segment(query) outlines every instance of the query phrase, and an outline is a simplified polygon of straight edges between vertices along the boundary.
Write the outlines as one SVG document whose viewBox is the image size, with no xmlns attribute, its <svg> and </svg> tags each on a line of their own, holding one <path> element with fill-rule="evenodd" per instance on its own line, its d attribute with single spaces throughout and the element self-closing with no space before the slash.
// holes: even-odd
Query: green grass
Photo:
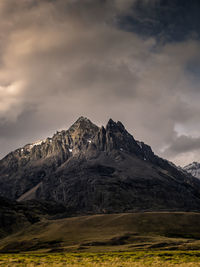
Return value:
<svg viewBox="0 0 200 267">
<path fill-rule="evenodd" d="M 137 213 L 111 214 L 84 216 L 54 220 L 43 220 L 30 226 L 26 227 L 20 231 L 5 238 L 0 240 L 0 252 L 6 252 L 38 251 L 53 252 L 94 252 L 117 251 L 131 251 L 148 249 L 161 250 L 196 250 L 200 249 L 200 213 L 185 213 L 153 212 L 151 213 Z"/>
<path fill-rule="evenodd" d="M 65 253 L 41 254 L 37 253 L 19 254 L 4 254 L 0 255 L 0 266 L 14 266 L 12 267 L 21 266 L 86 266 L 117 266 L 115 267 L 130 266 L 136 267 L 145 266 L 195 266 L 200 266 L 200 251 L 139 251 L 135 252 L 130 252 L 88 253 Z"/>
<path fill-rule="evenodd" d="M 140 267 L 144 266 L 167 267 L 176 266 L 187 267 L 200 266 L 200 213 L 195 213 L 150 212 L 146 213 L 108 214 L 101 215 L 83 216 L 53 220 L 49 220 L 45 219 L 21 230 L 0 240 L 0 266 L 26 266 L 30 267 L 37 266 L 94 266 L 99 267 L 115 266 L 119 267 L 126 266 Z"/>
</svg>

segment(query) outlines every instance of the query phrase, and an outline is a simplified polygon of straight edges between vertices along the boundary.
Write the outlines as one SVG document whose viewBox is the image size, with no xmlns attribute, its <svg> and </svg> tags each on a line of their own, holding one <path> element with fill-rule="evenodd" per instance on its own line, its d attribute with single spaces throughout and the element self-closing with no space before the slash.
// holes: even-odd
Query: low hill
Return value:
<svg viewBox="0 0 200 267">
<path fill-rule="evenodd" d="M 0 252 L 39 251 L 47 252 L 66 251 L 70 252 L 77 251 L 92 251 L 96 252 L 107 251 L 131 251 L 141 249 L 200 249 L 200 213 L 185 213 L 151 212 L 149 213 L 134 213 L 112 214 L 85 216 L 51 220 L 44 219 L 39 222 L 28 226 L 22 230 L 5 238 L 0 241 Z"/>
</svg>

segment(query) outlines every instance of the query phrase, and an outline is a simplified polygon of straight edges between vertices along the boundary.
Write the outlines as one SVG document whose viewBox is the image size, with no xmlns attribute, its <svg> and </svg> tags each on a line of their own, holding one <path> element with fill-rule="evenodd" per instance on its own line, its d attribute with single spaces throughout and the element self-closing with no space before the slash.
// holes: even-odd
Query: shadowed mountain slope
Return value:
<svg viewBox="0 0 200 267">
<path fill-rule="evenodd" d="M 0 239 L 8 235 L 16 232 L 22 229 L 26 229 L 29 226 L 38 222 L 42 219 L 46 218 L 52 218 L 58 215 L 68 212 L 63 205 L 52 202 L 41 201 L 39 202 L 35 200 L 29 201 L 25 203 L 18 203 L 12 200 L 12 201 L 5 198 L 0 197 Z"/>
</svg>

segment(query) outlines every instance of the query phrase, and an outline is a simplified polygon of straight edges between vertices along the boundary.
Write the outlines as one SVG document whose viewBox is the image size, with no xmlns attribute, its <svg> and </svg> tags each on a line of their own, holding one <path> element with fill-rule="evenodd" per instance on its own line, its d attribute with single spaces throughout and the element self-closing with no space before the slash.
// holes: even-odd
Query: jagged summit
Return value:
<svg viewBox="0 0 200 267">
<path fill-rule="evenodd" d="M 69 129 L 68 131 L 76 131 L 77 129 L 85 131 L 90 131 L 91 129 L 94 130 L 98 130 L 99 128 L 98 126 L 91 122 L 88 118 L 82 116 L 78 118 L 75 122 Z"/>
<path fill-rule="evenodd" d="M 74 125 L 80 126 L 89 125 L 95 125 L 86 117 L 80 116 L 71 127 Z"/>
<path fill-rule="evenodd" d="M 90 121 L 89 122 L 91 121 L 86 117 L 82 116 L 81 116 L 76 120 L 75 124 L 77 122 L 87 121 L 86 122 Z"/>
<path fill-rule="evenodd" d="M 125 129 L 124 125 L 119 121 L 116 122 L 111 119 L 110 118 L 106 126 L 106 129 L 110 129 L 115 130 L 124 131 Z"/>
<path fill-rule="evenodd" d="M 111 118 L 108 120 L 108 122 L 106 126 L 107 127 L 112 127 L 116 125 L 116 121 L 115 123 Z"/>
<path fill-rule="evenodd" d="M 200 210 L 200 181 L 180 171 L 174 166 L 167 161 L 155 155 L 150 146 L 136 140 L 125 128 L 121 122 L 116 122 L 110 119 L 106 125 L 99 128 L 88 119 L 84 117 L 80 117 L 69 129 L 57 132 L 52 137 L 37 143 L 26 146 L 8 154 L 5 158 L 0 161 L 0 196 L 7 197 L 20 201 L 32 199 L 56 201 L 63 204 L 74 212 L 84 213 L 120 212 L 144 210 Z"/>
<path fill-rule="evenodd" d="M 53 141 L 57 140 L 58 139 L 65 139 L 66 135 L 71 135 L 71 139 L 73 142 L 76 138 L 76 142 L 82 138 L 90 138 L 90 139 L 94 138 L 95 134 L 101 129 L 87 118 L 88 117 L 80 116 L 69 128 L 68 130 L 64 130 L 58 131 L 51 137 L 47 137 L 47 138 L 42 140 L 38 140 L 32 143 L 26 144 L 24 147 L 20 148 L 13 152 L 13 153 L 18 152 L 22 152 L 26 151 L 27 152 L 35 149 L 35 145 L 39 147 L 45 144 L 52 145 Z M 104 129 L 104 126 L 101 127 L 105 130 L 115 132 L 119 131 L 121 132 L 126 131 L 126 130 L 123 124 L 119 121 L 116 122 L 110 118 L 107 123 Z"/>
</svg>

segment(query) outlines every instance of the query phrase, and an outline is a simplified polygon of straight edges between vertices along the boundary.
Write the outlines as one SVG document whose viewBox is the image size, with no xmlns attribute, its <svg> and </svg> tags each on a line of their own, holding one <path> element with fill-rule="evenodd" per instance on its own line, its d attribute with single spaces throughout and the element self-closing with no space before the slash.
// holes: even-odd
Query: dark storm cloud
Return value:
<svg viewBox="0 0 200 267">
<path fill-rule="evenodd" d="M 152 2 L 148 1 L 144 7 L 143 1 L 135 1 L 135 3 L 133 11 L 131 15 L 127 16 L 122 16 L 120 20 L 120 24 L 122 28 L 127 30 L 134 31 L 141 35 L 146 36 L 154 36 L 157 40 L 162 42 L 171 41 L 181 41 L 187 38 L 194 37 L 198 38 L 200 35 L 200 22 L 199 18 L 200 2 L 197 0 L 187 1 L 189 0 L 161 0 Z"/>
<path fill-rule="evenodd" d="M 165 148 L 173 144 L 177 134 L 196 135 L 199 123 L 200 108 L 198 103 L 199 87 L 196 78 L 199 74 L 193 70 L 198 66 L 200 55 L 199 42 L 191 27 L 186 27 L 185 37 L 178 42 L 174 39 L 167 42 L 168 31 L 164 26 L 160 26 L 164 10 L 171 9 L 176 7 L 168 2 L 150 0 L 115 0 L 111 1 L 93 0 L 40 0 L 9 0 L 0 2 L 0 144 L 2 156 L 11 150 L 31 141 L 48 136 L 58 129 L 69 127 L 78 116 L 82 115 L 87 116 L 99 125 L 104 124 L 111 117 L 124 123 L 137 139 L 141 139 L 150 144 L 157 153 L 161 153 L 165 156 L 169 155 Z M 152 27 L 161 27 L 161 35 L 166 39 L 162 43 L 152 31 Z M 179 163 L 185 163 L 188 158 L 175 158 L 175 153 L 171 153 L 169 157 Z M 141 25 L 149 25 L 145 39 Z M 129 23 L 130 28 L 123 24 L 126 19 L 131 17 L 134 21 Z M 172 26 L 177 24 L 176 18 L 171 17 L 169 21 L 165 18 Z M 181 8 L 177 4 L 177 11 Z"/>
</svg>

